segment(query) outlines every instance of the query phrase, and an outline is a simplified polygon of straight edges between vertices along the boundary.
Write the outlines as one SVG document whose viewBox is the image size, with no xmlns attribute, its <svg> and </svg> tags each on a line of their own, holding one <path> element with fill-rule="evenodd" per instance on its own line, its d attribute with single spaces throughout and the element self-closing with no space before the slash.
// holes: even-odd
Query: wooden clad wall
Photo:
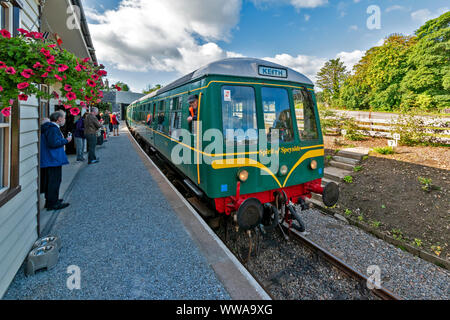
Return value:
<svg viewBox="0 0 450 320">
<path fill-rule="evenodd" d="M 34 98 L 30 98 L 27 102 L 20 104 L 20 168 L 19 174 L 20 178 L 21 192 L 17 195 L 0 209 L 0 298 L 3 296 L 28 253 L 38 236 L 37 231 L 38 197 L 37 199 L 38 185 L 38 147 L 39 119 L 38 100 Z M 38 5 L 36 0 L 22 0 L 24 7 L 20 15 L 21 23 L 21 27 L 29 30 L 38 31 L 39 23 L 35 22 L 38 18 Z"/>
</svg>

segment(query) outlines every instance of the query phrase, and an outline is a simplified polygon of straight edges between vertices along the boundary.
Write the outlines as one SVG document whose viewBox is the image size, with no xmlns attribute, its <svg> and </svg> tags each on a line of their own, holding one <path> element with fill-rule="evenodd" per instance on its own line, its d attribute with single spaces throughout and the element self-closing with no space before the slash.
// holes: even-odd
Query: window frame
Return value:
<svg viewBox="0 0 450 320">
<path fill-rule="evenodd" d="M 300 142 L 301 143 L 305 144 L 312 143 L 316 143 L 316 142 L 321 140 L 321 130 L 319 118 L 319 115 L 315 98 L 312 92 L 306 87 L 303 87 L 299 88 L 293 88 L 292 91 L 292 99 L 296 122 L 295 120 L 296 134 Z M 295 104 L 295 96 L 294 92 L 297 90 L 298 91 L 304 90 L 307 94 L 309 94 L 311 99 L 312 105 L 312 110 L 314 114 L 314 118 L 317 136 L 316 138 L 312 139 L 308 139 L 306 140 L 302 138 L 300 132 L 300 128 L 298 125 L 298 123 Z M 303 120 L 304 122 L 304 117 Z"/>
<path fill-rule="evenodd" d="M 8 166 L 9 170 L 8 169 L 9 182 L 7 186 L 3 188 L 0 194 L 0 208 L 7 203 L 13 198 L 21 191 L 21 187 L 19 184 L 19 170 L 20 164 L 19 160 L 20 142 L 20 116 L 19 103 L 15 101 L 11 109 L 11 114 L 9 118 L 9 139 L 8 143 L 9 149 L 7 153 L 9 160 Z M 2 165 L 4 163 L 2 158 Z M 2 155 L 5 157 L 7 155 Z"/>
</svg>

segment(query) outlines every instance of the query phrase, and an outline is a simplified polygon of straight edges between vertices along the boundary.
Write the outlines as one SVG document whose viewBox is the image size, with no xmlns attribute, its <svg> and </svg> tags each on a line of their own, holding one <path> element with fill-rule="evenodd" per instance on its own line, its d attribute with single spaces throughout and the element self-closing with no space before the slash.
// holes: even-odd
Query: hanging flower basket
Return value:
<svg viewBox="0 0 450 320">
<path fill-rule="evenodd" d="M 12 104 L 17 100 L 26 102 L 30 96 L 34 95 L 39 98 L 48 99 L 52 98 L 59 99 L 60 103 L 74 115 L 80 113 L 79 105 L 83 107 L 96 105 L 101 102 L 103 85 L 102 77 L 107 75 L 103 65 L 93 64 L 88 57 L 82 60 L 66 50 L 59 47 L 54 41 L 44 40 L 42 34 L 37 32 L 29 32 L 23 29 L 18 29 L 20 36 L 14 37 L 6 30 L 0 30 L 0 108 L 3 115 L 9 116 Z M 61 97 L 56 92 L 48 93 L 41 89 L 41 85 L 55 86 L 61 84 Z"/>
</svg>

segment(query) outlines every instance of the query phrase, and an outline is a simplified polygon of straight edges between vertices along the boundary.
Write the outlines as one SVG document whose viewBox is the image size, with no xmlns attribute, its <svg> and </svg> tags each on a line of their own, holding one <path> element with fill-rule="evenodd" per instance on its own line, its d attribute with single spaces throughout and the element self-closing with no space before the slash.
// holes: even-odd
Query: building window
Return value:
<svg viewBox="0 0 450 320">
<path fill-rule="evenodd" d="M 0 114 L 0 207 L 6 203 L 20 191 L 19 180 L 19 108 L 17 102 L 11 107 L 11 115 L 8 117 L 3 116 L 5 115 Z"/>
<path fill-rule="evenodd" d="M 9 31 L 11 31 L 12 28 L 11 23 L 11 5 L 4 2 L 0 2 L 0 25 L 1 29 L 5 29 Z"/>
</svg>

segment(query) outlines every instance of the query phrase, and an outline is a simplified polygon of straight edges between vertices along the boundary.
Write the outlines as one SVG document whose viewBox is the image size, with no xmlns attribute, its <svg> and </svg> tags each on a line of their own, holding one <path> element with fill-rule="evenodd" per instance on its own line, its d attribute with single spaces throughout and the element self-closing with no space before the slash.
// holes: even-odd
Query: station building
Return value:
<svg viewBox="0 0 450 320">
<path fill-rule="evenodd" d="M 121 119 L 125 119 L 126 113 L 126 108 L 133 102 L 143 97 L 145 95 L 139 93 L 128 91 L 111 91 L 109 92 L 104 92 L 104 97 L 101 102 L 103 102 L 111 104 L 111 111 L 119 113 Z"/>
<path fill-rule="evenodd" d="M 43 100 L 30 97 L 27 102 L 13 105 L 11 117 L 5 118 L 0 118 L 0 298 L 2 297 L 31 249 L 33 244 L 40 237 L 40 209 L 41 205 L 39 156 L 40 144 L 40 124 L 42 119 L 48 116 L 58 108 L 56 100 Z M 97 62 L 96 57 L 82 5 L 80 0 L 1 0 L 0 5 L 0 29 L 7 29 L 15 37 L 18 28 L 41 32 L 49 39 L 59 40 L 62 47 L 73 53 L 82 59 L 88 57 Z M 60 88 L 54 87 L 44 89 L 58 92 Z"/>
</svg>

